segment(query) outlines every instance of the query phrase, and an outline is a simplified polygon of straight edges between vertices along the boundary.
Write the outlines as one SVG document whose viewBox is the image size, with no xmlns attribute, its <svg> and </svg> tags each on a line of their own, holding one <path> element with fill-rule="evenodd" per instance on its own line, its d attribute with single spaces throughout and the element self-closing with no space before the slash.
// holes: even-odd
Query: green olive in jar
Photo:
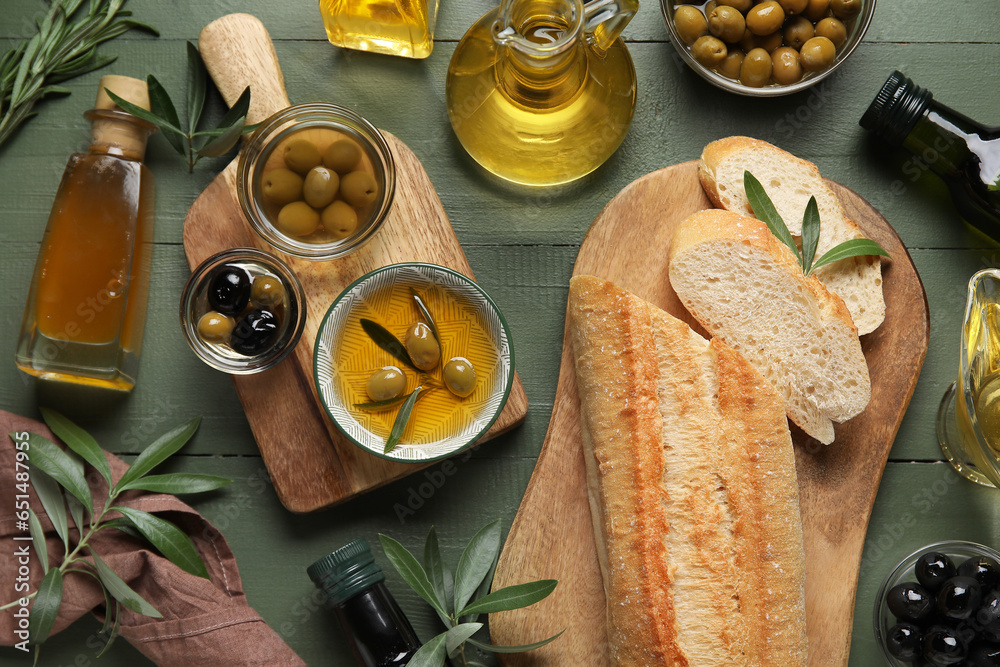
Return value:
<svg viewBox="0 0 1000 667">
<path fill-rule="evenodd" d="M 378 187 L 372 175 L 365 171 L 358 170 L 348 173 L 341 178 L 340 187 L 341 197 L 352 206 L 359 208 L 369 205 L 374 201 L 378 193 Z"/>
<path fill-rule="evenodd" d="M 718 4 L 717 0 L 711 0 L 703 6 L 703 10 L 706 16 L 715 9 Z"/>
<path fill-rule="evenodd" d="M 847 36 L 846 26 L 839 20 L 833 17 L 829 17 L 823 19 L 817 23 L 815 30 L 816 35 L 828 38 L 834 45 L 838 49 L 846 42 Z"/>
<path fill-rule="evenodd" d="M 341 239 L 351 235 L 358 227 L 358 216 L 354 208 L 342 200 L 335 200 L 321 212 L 321 222 L 325 230 L 336 239 Z"/>
<path fill-rule="evenodd" d="M 800 59 L 803 69 L 807 71 L 818 71 L 828 68 L 833 62 L 836 55 L 836 49 L 832 41 L 825 37 L 817 36 L 807 41 L 800 50 Z"/>
<path fill-rule="evenodd" d="M 741 65 L 744 58 L 744 54 L 741 50 L 734 48 L 729 51 L 726 57 L 716 68 L 719 73 L 728 78 L 735 80 L 739 78 Z"/>
<path fill-rule="evenodd" d="M 312 168 L 321 164 L 321 157 L 318 148 L 310 141 L 303 139 L 294 139 L 285 146 L 282 156 L 287 167 L 298 174 L 304 175 Z"/>
<path fill-rule="evenodd" d="M 448 389 L 455 395 L 463 398 L 472 394 L 475 388 L 476 380 L 476 373 L 474 368 L 469 360 L 463 357 L 454 357 L 445 364 L 443 371 L 443 375 L 444 381 Z"/>
<path fill-rule="evenodd" d="M 790 47 L 781 47 L 771 53 L 772 63 L 772 77 L 778 84 L 787 85 L 798 82 L 802 77 L 802 70 L 799 52 Z"/>
<path fill-rule="evenodd" d="M 778 0 L 778 1 L 786 15 L 790 16 L 800 14 L 807 8 L 809 0 Z"/>
<path fill-rule="evenodd" d="M 745 31 L 745 21 L 743 15 L 734 8 L 726 6 L 718 6 L 708 17 L 709 30 L 716 37 L 725 42 L 732 43 L 739 42 Z"/>
<path fill-rule="evenodd" d="M 751 87 L 762 87 L 768 83 L 771 77 L 772 71 L 772 60 L 770 54 L 762 48 L 755 48 L 745 55 L 741 66 L 740 75 L 740 81 L 745 85 Z"/>
<path fill-rule="evenodd" d="M 784 44 L 796 50 L 800 49 L 805 42 L 812 38 L 815 34 L 813 23 L 804 17 L 800 16 L 795 16 L 787 21 L 783 30 L 784 40 Z"/>
<path fill-rule="evenodd" d="M 705 17 L 699 9 L 690 5 L 685 5 L 677 8 L 674 15 L 674 25 L 678 35 L 684 43 L 690 45 L 701 36 L 707 34 L 708 30 L 708 24 Z"/>
<path fill-rule="evenodd" d="M 755 35 L 762 36 L 769 35 L 779 30 L 785 21 L 785 13 L 780 4 L 775 0 L 768 0 L 756 5 L 747 13 L 746 20 L 747 28 Z"/>
<path fill-rule="evenodd" d="M 340 179 L 337 173 L 331 169 L 321 166 L 311 168 L 305 178 L 303 188 L 303 199 L 312 207 L 318 209 L 324 208 L 334 200 L 340 186 Z"/>
<path fill-rule="evenodd" d="M 404 340 L 404 344 L 412 362 L 419 370 L 430 371 L 440 362 L 440 346 L 429 326 L 422 322 L 415 322 L 408 330 Z"/>
<path fill-rule="evenodd" d="M 214 311 L 207 311 L 199 320 L 197 326 L 198 333 L 201 338 L 208 342 L 224 342 L 228 341 L 235 326 L 235 320 L 230 316 Z"/>
<path fill-rule="evenodd" d="M 406 387 L 406 379 L 404 373 L 396 366 L 386 366 L 372 374 L 367 381 L 366 389 L 369 397 L 372 401 L 383 401 L 401 397 Z"/>
<path fill-rule="evenodd" d="M 727 55 L 728 51 L 725 43 L 715 37 L 709 36 L 704 36 L 697 39 L 691 48 L 692 56 L 702 65 L 709 68 L 713 68 L 719 65 Z"/>
<path fill-rule="evenodd" d="M 829 12 L 830 0 L 809 0 L 807 7 L 803 13 L 805 17 L 814 22 L 816 22 L 828 16 Z"/>
<path fill-rule="evenodd" d="M 860 13 L 862 6 L 861 0 L 831 0 L 830 6 L 835 17 L 842 20 L 850 19 Z"/>
<path fill-rule="evenodd" d="M 361 158 L 361 149 L 356 142 L 349 139 L 342 139 L 332 143 L 323 153 L 322 160 L 324 165 L 340 174 L 345 174 L 353 170 L 358 164 Z"/>
<path fill-rule="evenodd" d="M 745 15 L 754 4 L 753 0 L 718 0 L 718 6 L 729 6 L 734 8 Z"/>
<path fill-rule="evenodd" d="M 281 280 L 275 276 L 265 275 L 259 275 L 254 277 L 251 285 L 251 293 L 250 298 L 252 303 L 257 306 L 270 307 L 272 308 L 283 304 L 286 297 L 285 289 Z"/>
<path fill-rule="evenodd" d="M 282 232 L 288 235 L 298 237 L 309 235 L 315 231 L 319 224 L 319 213 L 303 201 L 297 201 L 286 205 L 279 211 L 277 222 L 277 228 Z"/>
<path fill-rule="evenodd" d="M 267 172 L 262 176 L 261 187 L 262 193 L 265 199 L 279 205 L 284 205 L 302 198 L 303 179 L 300 175 L 288 169 L 278 168 Z"/>
</svg>

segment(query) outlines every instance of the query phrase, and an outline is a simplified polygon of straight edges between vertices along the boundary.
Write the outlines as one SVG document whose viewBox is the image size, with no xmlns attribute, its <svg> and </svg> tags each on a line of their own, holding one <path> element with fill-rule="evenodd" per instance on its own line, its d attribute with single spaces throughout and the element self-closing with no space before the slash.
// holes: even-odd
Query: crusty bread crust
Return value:
<svg viewBox="0 0 1000 667">
<path fill-rule="evenodd" d="M 849 239 L 865 238 L 856 222 L 848 218 L 836 196 L 823 180 L 817 166 L 766 142 L 748 137 L 734 136 L 712 142 L 704 148 L 699 164 L 699 181 L 715 207 L 748 216 L 754 216 L 743 189 L 743 168 L 754 172 L 759 166 L 772 167 L 788 176 L 773 183 L 758 170 L 757 176 L 780 212 L 784 208 L 783 219 L 793 235 L 801 236 L 802 212 L 810 194 L 816 197 L 821 213 L 821 230 L 817 258 L 834 246 Z M 871 332 L 881 324 L 885 315 L 880 258 L 876 256 L 861 256 L 842 260 L 818 269 L 815 276 L 844 300 L 861 335 Z M 734 171 L 732 162 L 739 168 Z"/>
<path fill-rule="evenodd" d="M 801 666 L 807 665 L 802 537 L 793 451 L 782 402 L 767 382 L 737 353 L 717 339 L 710 344 L 677 319 L 608 282 L 581 275 L 570 282 L 570 326 L 580 398 L 589 494 L 607 602 L 607 626 L 612 664 L 633 667 L 663 665 L 683 667 L 734 666 L 746 667 Z"/>
<path fill-rule="evenodd" d="M 715 208 L 694 213 L 675 230 L 670 249 L 669 272 L 671 284 L 683 305 L 713 336 L 717 336 L 743 354 L 773 385 L 784 400 L 788 416 L 808 434 L 827 445 L 834 440 L 833 422 L 840 423 L 857 415 L 867 406 L 871 395 L 869 372 L 851 315 L 843 301 L 812 276 L 805 277 L 790 251 L 759 220 Z"/>
</svg>

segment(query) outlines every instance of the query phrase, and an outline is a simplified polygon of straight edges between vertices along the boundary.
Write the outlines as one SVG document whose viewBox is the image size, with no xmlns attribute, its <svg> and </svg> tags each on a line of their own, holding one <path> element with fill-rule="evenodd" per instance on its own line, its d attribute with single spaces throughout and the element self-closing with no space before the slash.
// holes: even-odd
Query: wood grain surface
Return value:
<svg viewBox="0 0 1000 667">
<path fill-rule="evenodd" d="M 392 207 L 381 230 L 364 247 L 341 259 L 317 263 L 278 253 L 252 231 L 241 211 L 236 194 L 236 160 L 229 164 L 194 202 L 185 219 L 183 239 L 188 261 L 192 268 L 217 252 L 234 247 L 257 247 L 280 255 L 296 273 L 306 294 L 307 316 L 302 338 L 291 357 L 274 368 L 255 375 L 232 377 L 260 451 L 282 504 L 293 512 L 308 512 L 340 502 L 431 465 L 403 463 L 377 458 L 354 445 L 337 429 L 320 405 L 313 380 L 313 349 L 318 329 L 331 303 L 350 283 L 371 270 L 397 262 L 420 261 L 447 266 L 472 278 L 472 272 L 435 190 L 418 158 L 401 141 L 384 131 L 396 165 L 396 189 Z M 233 103 L 248 84 L 253 90 L 248 122 L 257 123 L 288 104 L 278 60 L 264 26 L 252 16 L 236 13 L 217 20 L 204 28 L 198 42 L 208 69 L 227 103 Z M 527 398 L 517 376 L 502 414 L 482 439 L 487 440 L 522 423 L 527 411 Z"/>
<path fill-rule="evenodd" d="M 928 308 L 922 285 L 904 245 L 885 219 L 856 193 L 830 181 L 849 214 L 867 235 L 887 248 L 893 260 L 883 265 L 886 323 L 861 340 L 872 378 L 872 400 L 862 414 L 836 428 L 836 442 L 825 447 L 793 426 L 806 554 L 806 601 L 811 667 L 847 665 L 856 588 L 868 521 L 890 449 L 922 367 L 929 336 Z M 501 658 L 507 665 L 606 665 L 605 601 L 587 497 L 578 400 L 571 348 L 564 340 L 554 411 L 539 459 L 500 558 L 493 588 L 540 578 L 558 578 L 557 590 L 547 599 L 527 609 L 491 615 L 490 624 L 494 644 L 524 644 L 566 630 L 562 638 L 539 650 Z M 619 193 L 597 217 L 583 242 L 572 274 L 591 274 L 611 281 L 686 321 L 704 334 L 681 305 L 670 286 L 666 263 L 673 229 L 691 213 L 711 206 L 698 183 L 696 162 L 687 162 L 656 171 L 635 181 Z"/>
</svg>

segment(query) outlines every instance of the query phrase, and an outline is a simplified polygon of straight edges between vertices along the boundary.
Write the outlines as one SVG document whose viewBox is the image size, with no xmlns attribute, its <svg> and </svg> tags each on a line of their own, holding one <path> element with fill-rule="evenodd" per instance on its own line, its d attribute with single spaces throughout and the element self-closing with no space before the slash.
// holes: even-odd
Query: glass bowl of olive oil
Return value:
<svg viewBox="0 0 1000 667">
<path fill-rule="evenodd" d="M 405 462 L 427 462 L 447 457 L 474 444 L 493 425 L 507 401 L 514 378 L 514 355 L 508 324 L 494 301 L 468 277 L 449 268 L 422 262 L 388 265 L 364 275 L 341 293 L 329 308 L 319 328 L 314 349 L 314 377 L 319 400 L 331 420 L 347 439 L 375 456 Z M 394 380 L 386 386 L 386 376 Z"/>
<path fill-rule="evenodd" d="M 290 106 L 265 120 L 253 134 L 240 154 L 237 172 L 237 195 L 242 212 L 253 230 L 272 247 L 293 256 L 318 261 L 334 259 L 352 252 L 374 236 L 389 214 L 395 193 L 395 166 L 391 150 L 383 134 L 367 120 L 349 109 L 332 104 L 315 103 Z"/>
</svg>

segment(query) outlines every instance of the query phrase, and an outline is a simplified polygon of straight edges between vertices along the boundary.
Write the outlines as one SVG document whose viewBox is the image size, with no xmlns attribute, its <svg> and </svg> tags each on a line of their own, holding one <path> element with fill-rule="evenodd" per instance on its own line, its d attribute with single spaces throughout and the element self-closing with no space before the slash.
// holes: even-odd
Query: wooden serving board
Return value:
<svg viewBox="0 0 1000 667">
<path fill-rule="evenodd" d="M 836 428 L 836 442 L 825 447 L 793 426 L 806 554 L 806 603 L 811 667 L 847 665 L 857 582 L 867 525 L 883 469 L 924 360 L 929 336 L 928 308 L 922 284 L 902 242 L 885 219 L 855 192 L 829 181 L 848 213 L 867 235 L 888 250 L 892 259 L 882 264 L 887 317 L 881 327 L 861 340 L 872 380 L 872 398 L 864 413 Z M 608 665 L 604 595 L 587 496 L 578 399 L 571 347 L 566 336 L 564 342 L 554 409 L 539 459 L 501 555 L 493 587 L 552 577 L 560 582 L 548 599 L 526 609 L 491 615 L 490 626 L 494 644 L 526 644 L 566 630 L 560 638 L 537 651 L 502 656 L 505 665 Z M 600 213 L 583 241 L 573 273 L 593 275 L 610 280 L 689 323 L 704 335 L 678 300 L 668 281 L 667 259 L 673 231 L 691 212 L 712 207 L 699 185 L 696 161 L 657 170 L 625 187 Z"/>
<path fill-rule="evenodd" d="M 377 458 L 349 442 L 336 428 L 319 403 L 313 379 L 313 347 L 320 324 L 332 302 L 350 283 L 371 270 L 393 263 L 417 261 L 443 265 L 473 278 L 472 272 L 429 177 L 416 156 L 397 138 L 383 131 L 396 165 L 396 192 L 388 218 L 374 238 L 346 258 L 316 263 L 278 253 L 253 232 L 241 212 L 236 193 L 236 160 L 229 164 L 195 201 L 184 220 L 183 243 L 192 269 L 214 253 L 233 247 L 259 247 L 283 258 L 298 276 L 306 293 L 307 317 L 303 336 L 291 356 L 274 368 L 255 375 L 232 377 L 277 495 L 286 508 L 294 512 L 307 512 L 340 502 L 431 465 L 403 463 Z M 278 61 L 266 29 L 255 17 L 236 13 L 217 20 L 204 29 L 198 43 L 207 67 L 227 103 L 233 104 L 248 84 L 253 96 L 247 122 L 256 123 L 289 105 Z M 527 398 L 517 375 L 504 410 L 482 440 L 490 439 L 522 423 L 527 412 Z"/>
</svg>

